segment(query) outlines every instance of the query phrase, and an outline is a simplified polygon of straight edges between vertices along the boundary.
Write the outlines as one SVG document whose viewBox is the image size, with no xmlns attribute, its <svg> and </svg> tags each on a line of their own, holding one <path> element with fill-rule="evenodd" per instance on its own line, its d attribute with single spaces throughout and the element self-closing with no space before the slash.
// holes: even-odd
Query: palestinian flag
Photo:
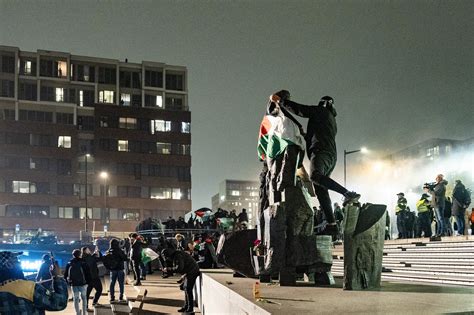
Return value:
<svg viewBox="0 0 474 315">
<path fill-rule="evenodd" d="M 212 210 L 208 208 L 201 208 L 193 212 L 197 215 L 196 216 L 203 218 L 202 217 L 208 212 L 212 212 Z"/>
<path fill-rule="evenodd" d="M 279 111 L 278 114 L 272 115 L 271 113 L 264 116 L 260 126 L 257 150 L 258 157 L 262 162 L 267 158 L 273 158 L 283 153 L 288 145 L 299 145 L 303 151 L 304 149 L 304 139 L 300 132 L 299 127 L 290 119 L 284 115 L 282 111 Z"/>
</svg>

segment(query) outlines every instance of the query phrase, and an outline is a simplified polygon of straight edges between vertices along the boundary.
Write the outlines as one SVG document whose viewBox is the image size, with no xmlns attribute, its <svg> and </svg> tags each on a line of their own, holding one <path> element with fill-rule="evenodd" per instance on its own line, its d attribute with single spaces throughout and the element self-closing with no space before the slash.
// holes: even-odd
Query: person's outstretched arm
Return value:
<svg viewBox="0 0 474 315">
<path fill-rule="evenodd" d="M 306 118 L 309 118 L 313 109 L 316 108 L 313 106 L 303 105 L 290 100 L 285 100 L 283 104 L 283 107 L 292 113 L 293 113 L 298 116 Z"/>
</svg>

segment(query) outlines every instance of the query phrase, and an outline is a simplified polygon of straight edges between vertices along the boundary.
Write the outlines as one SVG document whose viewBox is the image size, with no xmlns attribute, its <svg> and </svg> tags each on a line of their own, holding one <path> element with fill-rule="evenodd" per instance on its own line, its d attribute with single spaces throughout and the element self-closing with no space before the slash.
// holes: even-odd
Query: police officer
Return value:
<svg viewBox="0 0 474 315">
<path fill-rule="evenodd" d="M 430 211 L 431 210 L 430 201 L 428 200 L 429 196 L 428 194 L 424 193 L 423 193 L 420 199 L 417 203 L 416 205 L 418 214 L 418 220 L 420 229 L 423 234 L 424 237 L 431 237 L 432 233 L 431 226 L 431 221 L 432 223 Z"/>
<path fill-rule="evenodd" d="M 407 238 L 406 223 L 405 225 L 406 217 L 407 205 L 407 201 L 405 197 L 403 192 L 401 192 L 397 194 L 398 199 L 397 201 L 397 205 L 395 209 L 395 213 L 397 216 L 397 228 L 399 233 L 398 238 L 400 239 Z"/>
</svg>

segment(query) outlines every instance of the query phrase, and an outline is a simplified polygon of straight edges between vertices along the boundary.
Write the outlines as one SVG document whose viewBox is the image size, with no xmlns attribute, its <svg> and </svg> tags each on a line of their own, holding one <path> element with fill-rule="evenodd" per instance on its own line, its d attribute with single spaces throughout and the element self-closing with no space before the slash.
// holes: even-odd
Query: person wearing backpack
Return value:
<svg viewBox="0 0 474 315">
<path fill-rule="evenodd" d="M 471 201 L 469 191 L 465 187 L 461 180 L 456 180 L 455 185 L 452 196 L 453 197 L 452 214 L 455 220 L 456 224 L 458 228 L 457 230 L 459 235 L 464 235 L 465 221 L 465 213 Z"/>
<path fill-rule="evenodd" d="M 82 258 L 87 264 L 89 268 L 91 278 L 89 283 L 88 283 L 86 295 L 87 295 L 87 301 L 89 300 L 92 290 L 95 289 L 95 294 L 92 305 L 94 306 L 99 305 L 98 301 L 102 293 L 103 288 L 102 286 L 102 282 L 99 275 L 98 262 L 102 260 L 102 256 L 97 246 L 93 255 L 88 247 L 82 247 Z"/>
<path fill-rule="evenodd" d="M 127 259 L 126 255 L 120 247 L 120 243 L 118 239 L 112 239 L 110 242 L 110 247 L 103 258 L 103 262 L 105 267 L 110 270 L 110 285 L 109 289 L 110 295 L 110 301 L 111 303 L 115 302 L 115 284 L 118 280 L 119 286 L 119 302 L 124 301 L 124 286 L 125 282 L 124 263 Z"/>
<path fill-rule="evenodd" d="M 75 249 L 72 253 L 73 257 L 68 263 L 65 270 L 64 277 L 70 286 L 73 293 L 74 307 L 77 315 L 88 315 L 87 304 L 88 304 L 86 290 L 87 292 L 87 285 L 90 281 L 90 273 L 89 268 L 87 264 L 81 257 L 81 250 Z M 82 303 L 82 308 L 81 310 L 80 303 L 80 299 Z"/>
</svg>

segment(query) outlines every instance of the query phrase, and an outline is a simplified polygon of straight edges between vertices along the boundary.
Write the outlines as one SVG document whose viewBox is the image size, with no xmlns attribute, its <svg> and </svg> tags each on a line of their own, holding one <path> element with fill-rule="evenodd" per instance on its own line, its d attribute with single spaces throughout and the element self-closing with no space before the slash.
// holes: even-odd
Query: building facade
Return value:
<svg viewBox="0 0 474 315">
<path fill-rule="evenodd" d="M 191 135 L 190 130 L 191 116 L 188 105 L 186 68 L 157 62 L 130 63 L 112 59 L 78 56 L 67 53 L 50 51 L 24 52 L 15 47 L 0 46 L 0 228 L 5 239 L 15 228 L 24 231 L 35 231 L 39 228 L 59 234 L 78 233 L 87 226 L 87 230 L 132 231 L 140 220 L 151 217 L 164 219 L 171 215 L 177 217 L 191 210 Z"/>
<path fill-rule="evenodd" d="M 218 207 L 229 211 L 235 209 L 238 215 L 244 207 L 247 211 L 250 225 L 252 226 L 256 224 L 256 218 L 258 210 L 259 196 L 259 182 L 255 181 L 235 180 L 223 180 L 219 186 L 219 193 L 211 197 L 212 206 L 212 210 L 216 211 Z"/>
</svg>

